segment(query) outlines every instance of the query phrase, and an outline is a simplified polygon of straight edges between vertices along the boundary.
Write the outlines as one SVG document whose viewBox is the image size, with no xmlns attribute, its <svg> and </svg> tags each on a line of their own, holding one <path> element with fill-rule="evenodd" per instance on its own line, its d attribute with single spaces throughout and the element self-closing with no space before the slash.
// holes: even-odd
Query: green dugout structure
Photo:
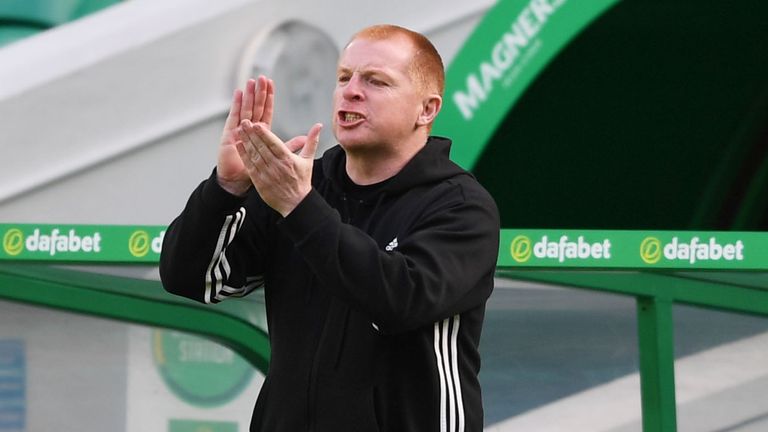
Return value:
<svg viewBox="0 0 768 432">
<path fill-rule="evenodd" d="M 644 431 L 675 431 L 676 427 L 672 304 L 683 304 L 768 317 L 768 233 L 740 232 L 549 230 L 502 230 L 497 276 L 631 296 L 636 298 Z M 83 272 L 63 265 L 82 264 L 138 265 L 158 262 L 164 226 L 10 225 L 0 225 L 4 246 L 0 254 L 0 298 L 129 322 L 181 330 L 205 336 L 231 348 L 261 371 L 266 371 L 269 363 L 269 342 L 260 308 L 254 314 L 254 305 L 238 301 L 225 302 L 216 306 L 207 306 L 166 294 L 158 282 Z"/>
<path fill-rule="evenodd" d="M 768 57 L 763 46 L 768 40 L 768 3 L 758 0 L 711 2 L 619 0 L 512 0 L 499 2 L 486 16 L 448 67 L 444 105 L 433 132 L 454 138 L 453 159 L 472 170 L 498 201 L 504 227 L 549 228 L 713 230 L 768 230 Z"/>
<path fill-rule="evenodd" d="M 644 431 L 676 431 L 672 305 L 683 304 L 760 316 L 768 316 L 768 232 L 768 157 L 768 60 L 763 47 L 768 38 L 768 3 L 756 0 L 702 3 L 604 0 L 502 0 L 488 12 L 449 67 L 444 107 L 434 132 L 455 139 L 452 157 L 478 177 L 497 199 L 504 227 L 526 227 L 502 230 L 497 276 L 631 296 L 636 301 Z M 0 299 L 194 333 L 224 344 L 264 372 L 269 365 L 269 339 L 262 320 L 251 304 L 234 301 L 211 307 L 165 294 L 158 282 L 80 271 L 78 265 L 156 266 L 165 230 L 160 226 L 43 225 L 0 223 Z"/>
</svg>

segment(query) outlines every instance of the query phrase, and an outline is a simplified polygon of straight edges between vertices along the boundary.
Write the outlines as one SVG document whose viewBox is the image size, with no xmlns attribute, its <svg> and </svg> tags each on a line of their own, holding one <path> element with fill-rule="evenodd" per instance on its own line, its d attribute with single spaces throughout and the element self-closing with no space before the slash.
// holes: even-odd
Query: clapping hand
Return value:
<svg viewBox="0 0 768 432">
<path fill-rule="evenodd" d="M 220 185 L 227 191 L 236 195 L 244 195 L 251 186 L 251 180 L 244 164 L 237 151 L 236 144 L 240 139 L 238 129 L 242 121 L 257 122 L 263 124 L 268 130 L 271 126 L 274 107 L 274 82 L 261 75 L 257 80 L 251 79 L 246 83 L 244 91 L 239 89 L 234 92 L 232 102 L 222 135 L 218 153 L 217 168 L 217 178 Z"/>
<path fill-rule="evenodd" d="M 285 143 L 270 131 L 268 123 L 254 123 L 246 119 L 242 121 L 238 130 L 239 140 L 236 145 L 239 156 L 252 183 L 263 200 L 271 207 L 285 217 L 311 192 L 312 170 L 322 125 L 318 123 L 312 126 L 306 136 L 298 136 Z"/>
</svg>

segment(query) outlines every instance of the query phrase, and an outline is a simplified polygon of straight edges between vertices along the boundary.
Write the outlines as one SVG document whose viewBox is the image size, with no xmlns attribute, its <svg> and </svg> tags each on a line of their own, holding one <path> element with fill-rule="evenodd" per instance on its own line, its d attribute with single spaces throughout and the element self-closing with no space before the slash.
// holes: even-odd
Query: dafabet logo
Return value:
<svg viewBox="0 0 768 432">
<path fill-rule="evenodd" d="M 648 264 L 653 264 L 657 263 L 660 259 L 662 255 L 662 249 L 661 242 L 658 238 L 652 237 L 647 237 L 641 242 L 640 249 L 640 256 L 643 261 Z"/>
<path fill-rule="evenodd" d="M 703 241 L 697 236 L 692 237 L 689 241 L 685 241 L 676 236 L 664 245 L 657 237 L 647 237 L 641 242 L 639 251 L 641 259 L 648 264 L 657 264 L 663 256 L 668 261 L 686 261 L 691 265 L 701 261 L 744 261 L 744 244 L 742 240 L 737 240 L 733 243 L 719 243 L 716 237 L 710 237 L 707 241 Z"/>
<path fill-rule="evenodd" d="M 3 249 L 9 256 L 17 256 L 23 252 L 55 256 L 56 254 L 81 252 L 88 253 L 101 253 L 101 235 L 98 231 L 90 235 L 79 235 L 74 228 L 65 232 L 58 228 L 54 228 L 47 232 L 42 232 L 40 228 L 35 228 L 31 234 L 25 235 L 19 228 L 10 228 L 3 236 Z"/>
<path fill-rule="evenodd" d="M 24 237 L 22 231 L 18 229 L 14 228 L 7 230 L 3 237 L 3 249 L 8 255 L 13 256 L 19 255 L 22 251 L 24 247 Z"/>
<path fill-rule="evenodd" d="M 544 235 L 535 243 L 528 237 L 524 235 L 518 235 L 512 241 L 510 245 L 510 252 L 513 259 L 519 263 L 524 263 L 530 260 L 532 255 L 539 259 L 552 259 L 562 263 L 567 260 L 606 259 L 611 259 L 611 242 L 608 238 L 597 242 L 590 242 L 586 241 L 584 236 L 579 236 L 574 240 L 570 240 L 567 235 L 563 235 L 556 241 L 550 240 L 548 236 Z"/>
<path fill-rule="evenodd" d="M 158 236 L 151 239 L 149 233 L 143 230 L 137 230 L 129 237 L 128 244 L 128 250 L 134 257 L 141 258 L 147 255 L 151 249 L 154 254 L 160 254 L 162 247 L 162 242 L 164 237 L 165 231 L 160 232 Z"/>
<path fill-rule="evenodd" d="M 510 252 L 513 259 L 517 262 L 522 263 L 527 262 L 530 258 L 532 253 L 531 240 L 527 236 L 521 235 L 517 235 L 512 241 L 510 247 Z"/>
</svg>

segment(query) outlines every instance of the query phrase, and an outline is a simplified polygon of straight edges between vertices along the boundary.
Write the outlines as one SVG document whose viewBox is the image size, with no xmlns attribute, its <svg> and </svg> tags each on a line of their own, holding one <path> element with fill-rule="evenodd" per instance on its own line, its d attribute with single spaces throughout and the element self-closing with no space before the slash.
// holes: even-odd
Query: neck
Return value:
<svg viewBox="0 0 768 432">
<path fill-rule="evenodd" d="M 369 150 L 351 151 L 346 152 L 346 170 L 347 174 L 354 183 L 360 185 L 368 185 L 377 183 L 388 179 L 400 172 L 403 168 L 426 144 L 426 138 L 418 144 L 412 144 L 388 151 L 384 150 L 374 151 Z"/>
</svg>

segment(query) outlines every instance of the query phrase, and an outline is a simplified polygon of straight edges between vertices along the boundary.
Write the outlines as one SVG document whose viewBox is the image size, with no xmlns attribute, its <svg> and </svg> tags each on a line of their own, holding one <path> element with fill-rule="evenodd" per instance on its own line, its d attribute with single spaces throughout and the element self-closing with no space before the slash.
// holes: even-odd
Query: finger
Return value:
<svg viewBox="0 0 768 432">
<path fill-rule="evenodd" d="M 242 126 L 237 128 L 238 140 L 242 145 L 247 156 L 244 160 L 241 154 L 242 161 L 249 165 L 255 165 L 261 158 L 261 157 L 257 149 L 259 142 L 258 137 L 254 137 L 248 132 L 244 126 Z M 246 119 L 243 123 L 249 122 Z"/>
<path fill-rule="evenodd" d="M 241 105 L 239 122 L 245 119 L 252 120 L 255 94 L 256 90 L 256 81 L 250 78 L 246 83 L 245 89 Z"/>
<path fill-rule="evenodd" d="M 229 112 L 227 118 L 225 122 L 225 129 L 231 130 L 237 127 L 240 121 L 240 109 L 241 107 L 243 94 L 241 90 L 237 89 L 234 92 L 232 101 Z"/>
<path fill-rule="evenodd" d="M 322 123 L 315 123 L 310 130 L 307 135 L 307 141 L 299 154 L 300 157 L 311 159 L 314 159 L 319 143 L 319 139 L 320 133 L 323 127 Z"/>
<path fill-rule="evenodd" d="M 258 162 L 261 170 L 275 164 L 282 159 L 287 160 L 289 152 L 282 142 L 261 123 L 255 124 L 249 121 L 245 120 L 241 123 L 241 136 L 250 155 L 252 161 L 254 165 Z"/>
<path fill-rule="evenodd" d="M 258 77 L 258 78 L 254 102 L 254 109 L 252 118 L 248 119 L 254 122 L 262 121 L 265 112 L 266 104 L 268 98 L 269 82 L 266 77 L 262 75 Z"/>
<path fill-rule="evenodd" d="M 259 143 L 257 143 L 256 148 L 263 157 L 268 159 L 272 158 L 281 159 L 287 158 L 291 153 L 282 141 L 273 133 L 269 129 L 266 124 L 260 122 L 260 123 L 251 124 L 250 129 L 246 124 L 246 129 L 249 133 L 253 133 L 258 139 Z"/>
<path fill-rule="evenodd" d="M 241 160 L 245 167 L 252 184 L 256 184 L 258 177 L 257 173 L 259 173 L 261 168 L 257 165 L 260 159 L 258 155 L 255 151 L 249 150 L 247 145 L 242 141 L 236 141 L 235 147 Z"/>
<path fill-rule="evenodd" d="M 295 154 L 305 146 L 307 140 L 307 136 L 298 136 L 290 140 L 285 143 L 286 146 L 290 152 Z"/>
<path fill-rule="evenodd" d="M 251 163 L 253 161 L 258 159 L 254 157 L 259 154 L 256 150 L 256 143 L 251 140 L 251 136 L 242 125 L 236 131 L 237 136 L 237 140 L 243 147 L 248 156 L 247 160 L 243 158 L 243 162 Z"/>
<path fill-rule="evenodd" d="M 237 141 L 235 144 L 238 154 L 246 167 L 250 170 L 253 166 L 250 156 L 244 145 L 243 141 Z"/>
<path fill-rule="evenodd" d="M 275 87 L 272 79 L 267 80 L 267 85 L 266 98 L 264 106 L 264 110 L 261 121 L 266 124 L 268 128 L 271 128 L 272 121 L 274 109 Z"/>
</svg>

